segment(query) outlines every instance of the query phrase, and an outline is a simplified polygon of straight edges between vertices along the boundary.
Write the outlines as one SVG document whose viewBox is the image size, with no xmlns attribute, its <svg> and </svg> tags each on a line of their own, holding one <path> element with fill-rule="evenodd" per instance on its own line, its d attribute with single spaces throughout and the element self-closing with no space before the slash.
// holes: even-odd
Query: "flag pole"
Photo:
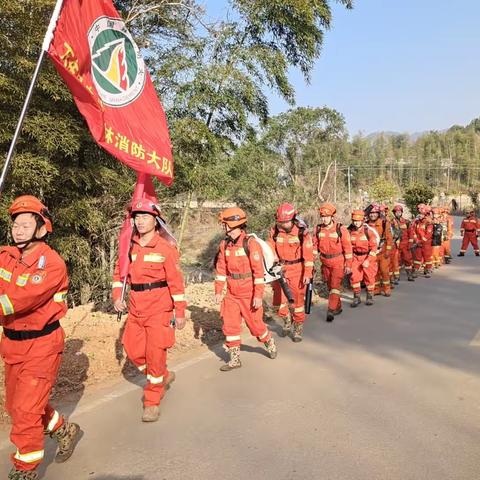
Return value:
<svg viewBox="0 0 480 480">
<path fill-rule="evenodd" d="M 38 59 L 30 85 L 27 94 L 15 131 L 5 162 L 3 166 L 0 178 L 0 193 L 2 192 L 8 171 L 14 152 L 16 144 L 20 135 L 23 124 L 30 102 L 35 85 L 38 78 L 45 55 L 48 50 L 53 38 L 54 33 L 58 19 L 64 0 L 57 0 L 42 46 L 42 50 Z"/>
</svg>

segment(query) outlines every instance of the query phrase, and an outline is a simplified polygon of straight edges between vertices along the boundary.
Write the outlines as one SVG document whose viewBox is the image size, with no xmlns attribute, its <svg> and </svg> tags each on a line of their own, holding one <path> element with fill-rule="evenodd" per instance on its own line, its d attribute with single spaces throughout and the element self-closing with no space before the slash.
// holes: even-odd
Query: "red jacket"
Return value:
<svg viewBox="0 0 480 480">
<path fill-rule="evenodd" d="M 40 244 L 22 259 L 20 250 L 16 247 L 0 247 L 0 322 L 4 328 L 15 330 L 41 330 L 49 324 L 63 318 L 67 311 L 66 297 L 68 286 L 68 278 L 66 266 L 62 258 L 46 244 Z M 41 358 L 47 355 L 53 355 L 62 352 L 64 347 L 64 333 L 61 327 L 49 334 L 38 338 L 19 341 L 9 339 L 3 334 L 0 347 L 2 357 L 7 364 L 14 364 L 22 362 L 29 358 Z"/>
<path fill-rule="evenodd" d="M 368 255 L 372 257 L 376 257 L 377 253 L 377 241 L 375 235 L 373 231 L 368 231 L 369 227 L 363 224 L 359 229 L 349 228 L 352 247 L 354 256 Z"/>
<path fill-rule="evenodd" d="M 375 228 L 377 231 L 380 238 L 380 244 L 379 248 L 382 253 L 390 252 L 393 247 L 393 240 L 391 228 L 389 220 L 379 218 L 375 221 L 369 221 L 368 224 L 371 228 Z"/>
<path fill-rule="evenodd" d="M 403 217 L 399 219 L 395 218 L 391 221 L 396 223 L 400 229 L 402 234 L 400 240 L 400 246 L 405 247 L 410 247 L 413 245 L 414 241 L 413 223 Z"/>
<path fill-rule="evenodd" d="M 248 257 L 244 247 L 244 241 L 247 233 L 243 232 L 235 241 L 222 240 L 220 244 L 216 262 L 215 293 L 222 294 L 226 282 L 227 286 L 227 293 L 240 298 L 262 298 L 265 286 L 264 281 L 263 250 L 258 242 L 253 238 L 248 238 Z"/>
<path fill-rule="evenodd" d="M 128 284 L 145 284 L 166 281 L 169 286 L 162 288 L 155 288 L 150 290 L 140 291 L 131 290 L 129 294 L 129 312 L 136 316 L 152 315 L 156 312 L 167 312 L 175 309 L 175 317 L 184 319 L 186 307 L 184 282 L 180 267 L 178 250 L 156 233 L 148 245 L 140 246 L 138 236 L 134 236 L 131 254 L 132 260 L 129 271 Z M 122 285 L 119 274 L 119 266 L 117 262 L 113 278 L 113 289 L 112 296 L 114 301 L 121 297 Z"/>
<path fill-rule="evenodd" d="M 304 230 L 302 242 L 300 238 L 300 230 L 295 224 L 289 233 L 271 228 L 267 242 L 271 247 L 277 258 L 280 262 L 288 262 L 302 260 L 298 263 L 292 264 L 284 264 L 285 277 L 288 278 L 301 275 L 305 278 L 311 278 L 313 275 L 314 257 L 313 252 L 313 244 L 311 236 L 307 229 Z"/>
<path fill-rule="evenodd" d="M 414 228 L 414 233 L 416 242 L 420 246 L 427 245 L 431 245 L 433 234 L 433 225 L 430 220 L 425 219 L 415 221 Z"/>
<path fill-rule="evenodd" d="M 348 229 L 342 225 L 333 220 L 329 226 L 317 225 L 314 237 L 314 254 L 319 254 L 320 261 L 327 266 L 336 263 L 339 257 L 345 260 L 345 266 L 351 268 L 353 256 L 352 253 L 352 247 L 350 239 L 350 235 Z"/>
<path fill-rule="evenodd" d="M 16 247 L 0 247 L 0 323 L 6 328 L 16 330 L 42 330 L 46 325 L 64 317 L 67 311 L 66 297 L 68 288 L 68 278 L 66 266 L 62 258 L 46 244 L 42 243 L 22 259 L 20 250 Z"/>
<path fill-rule="evenodd" d="M 465 232 L 474 233 L 479 236 L 480 232 L 480 220 L 475 217 L 467 217 L 462 220 L 461 227 L 461 235 L 463 236 Z"/>
</svg>

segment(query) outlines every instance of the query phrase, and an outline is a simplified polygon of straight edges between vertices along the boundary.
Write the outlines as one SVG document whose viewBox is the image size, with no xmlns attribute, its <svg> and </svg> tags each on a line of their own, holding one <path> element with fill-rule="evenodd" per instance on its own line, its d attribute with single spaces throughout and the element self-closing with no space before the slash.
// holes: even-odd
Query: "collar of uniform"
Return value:
<svg viewBox="0 0 480 480">
<path fill-rule="evenodd" d="M 155 234 L 148 244 L 144 246 L 142 246 L 139 242 L 140 238 L 137 234 L 133 237 L 132 241 L 137 244 L 143 248 L 155 248 L 160 240 L 161 238 L 158 232 L 155 232 Z"/>
<path fill-rule="evenodd" d="M 24 265 L 30 267 L 37 263 L 40 258 L 48 249 L 48 245 L 44 243 L 40 243 L 36 248 L 23 257 L 21 257 L 19 249 L 19 257 Z"/>
<path fill-rule="evenodd" d="M 327 230 L 330 230 L 336 228 L 336 224 L 337 224 L 333 219 L 331 223 L 327 226 L 323 226 L 321 227 Z"/>
<path fill-rule="evenodd" d="M 227 247 L 228 245 L 232 245 L 234 246 L 238 244 L 243 244 L 243 239 L 246 237 L 246 233 L 243 229 L 241 233 L 235 240 L 229 238 L 227 241 Z M 242 243 L 240 243 L 241 241 Z"/>
<path fill-rule="evenodd" d="M 287 232 L 283 230 L 279 229 L 278 230 L 279 234 L 282 234 L 290 236 L 298 236 L 299 232 L 299 230 L 298 226 L 294 224 L 290 232 Z"/>
</svg>

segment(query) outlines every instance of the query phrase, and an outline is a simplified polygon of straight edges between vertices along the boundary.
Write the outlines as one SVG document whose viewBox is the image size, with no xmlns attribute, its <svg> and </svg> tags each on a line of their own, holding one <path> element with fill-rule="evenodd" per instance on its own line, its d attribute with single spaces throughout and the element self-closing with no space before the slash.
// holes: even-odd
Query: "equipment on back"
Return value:
<svg viewBox="0 0 480 480">
<path fill-rule="evenodd" d="M 281 265 L 275 263 L 275 256 L 269 244 L 255 234 L 248 234 L 243 241 L 243 247 L 246 253 L 247 257 L 249 257 L 249 242 L 251 238 L 255 239 L 262 249 L 263 255 L 264 279 L 265 283 L 271 283 L 274 281 L 278 281 L 287 299 L 290 304 L 294 303 L 294 296 L 284 278 Z"/>
</svg>

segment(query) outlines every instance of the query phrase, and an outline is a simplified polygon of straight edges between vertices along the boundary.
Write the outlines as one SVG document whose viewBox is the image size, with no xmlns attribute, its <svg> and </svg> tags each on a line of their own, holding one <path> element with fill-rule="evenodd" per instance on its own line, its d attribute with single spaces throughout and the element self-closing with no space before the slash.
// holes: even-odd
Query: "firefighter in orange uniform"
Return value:
<svg viewBox="0 0 480 480">
<path fill-rule="evenodd" d="M 444 228 L 442 216 L 442 207 L 433 207 L 432 210 L 433 217 L 432 252 L 432 266 L 437 269 L 444 263 L 443 242 L 446 234 L 446 230 L 444 233 Z"/>
<path fill-rule="evenodd" d="M 34 480 L 38 478 L 36 468 L 44 457 L 44 433 L 56 440 L 59 448 L 55 460 L 57 464 L 66 461 L 72 454 L 81 432 L 77 424 L 66 421 L 61 414 L 51 407 L 48 401 L 52 388 L 55 384 L 64 348 L 64 332 L 59 322 L 67 312 L 66 298 L 68 286 L 67 270 L 63 259 L 45 243 L 46 236 L 52 232 L 52 224 L 48 210 L 36 197 L 27 195 L 17 198 L 8 211 L 13 221 L 12 236 L 15 246 L 0 248 L 0 318 L 3 329 L 0 350 L 5 366 L 6 409 L 12 420 L 10 439 L 17 449 L 12 456 L 13 467 L 8 476 L 8 480 Z"/>
<path fill-rule="evenodd" d="M 374 305 L 373 296 L 375 288 L 375 281 L 378 268 L 376 258 L 378 245 L 375 234 L 369 226 L 364 223 L 364 210 L 354 210 L 352 213 L 352 223 L 348 228 L 350 235 L 353 253 L 351 284 L 354 294 L 354 298 L 351 307 L 355 309 L 361 302 L 360 294 L 361 292 L 361 281 L 365 283 L 367 292 L 366 305 Z"/>
<path fill-rule="evenodd" d="M 341 293 L 343 276 L 352 274 L 352 247 L 348 229 L 336 221 L 334 217 L 336 210 L 335 206 L 329 203 L 325 203 L 320 206 L 319 210 L 321 218 L 321 222 L 316 228 L 314 236 L 314 255 L 318 253 L 321 266 L 322 277 L 327 285 L 329 292 L 328 307 L 326 321 L 331 323 L 335 316 L 342 312 Z"/>
<path fill-rule="evenodd" d="M 391 221 L 396 223 L 401 232 L 398 249 L 399 255 L 399 264 L 404 266 L 408 281 L 414 281 L 413 274 L 413 259 L 411 250 L 414 242 L 414 237 L 412 227 L 412 223 L 403 217 L 403 205 L 398 204 L 393 207 L 394 219 Z"/>
<path fill-rule="evenodd" d="M 241 367 L 240 354 L 242 319 L 244 319 L 252 335 L 258 339 L 264 346 L 272 359 L 277 357 L 277 348 L 270 332 L 263 320 L 263 298 L 265 285 L 262 247 L 256 239 L 248 236 L 246 231 L 247 223 L 246 213 L 240 208 L 235 207 L 227 209 L 220 213 L 219 220 L 225 231 L 226 237 L 220 244 L 216 259 L 215 296 L 216 303 L 221 305 L 220 313 L 223 319 L 223 332 L 226 338 L 225 348 L 229 354 L 229 361 L 219 369 L 223 371 L 229 371 Z M 223 295 L 225 284 L 227 289 L 224 297 Z"/>
<path fill-rule="evenodd" d="M 393 246 L 393 239 L 389 220 L 380 217 L 380 208 L 377 204 L 373 205 L 368 214 L 368 224 L 371 228 L 375 229 L 379 237 L 379 250 L 377 253 L 377 258 L 378 268 L 375 289 L 375 295 L 382 294 L 387 297 L 391 297 L 390 272 L 390 258 Z"/>
<path fill-rule="evenodd" d="M 427 279 L 431 277 L 432 269 L 432 248 L 433 226 L 432 209 L 429 205 L 419 204 L 417 208 L 419 215 L 415 221 L 414 227 L 415 243 L 415 251 L 414 270 L 416 274 L 423 265 L 424 271 L 424 275 Z"/>
<path fill-rule="evenodd" d="M 131 210 L 135 228 L 130 256 L 131 260 L 128 279 L 130 289 L 128 305 L 128 314 L 122 341 L 127 356 L 138 369 L 146 375 L 147 382 L 144 388 L 142 422 L 156 422 L 160 414 L 160 403 L 171 382 L 175 379 L 175 374 L 167 370 L 167 350 L 175 344 L 175 329 L 182 329 L 185 325 L 186 306 L 183 277 L 179 265 L 179 254 L 176 246 L 161 236 L 161 228 L 157 220 L 160 215 L 159 208 L 150 200 L 142 199 L 132 205 Z M 123 312 L 127 307 L 121 297 L 122 289 L 119 273 L 118 262 L 114 272 L 112 296 L 116 312 Z"/>
<path fill-rule="evenodd" d="M 273 304 L 278 308 L 278 315 L 284 319 L 282 336 L 286 336 L 292 333 L 292 341 L 297 342 L 302 341 L 303 327 L 305 319 L 305 296 L 307 284 L 311 281 L 313 274 L 313 243 L 306 224 L 299 218 L 294 206 L 288 203 L 283 203 L 278 208 L 276 214 L 276 226 L 270 230 L 268 242 L 282 268 L 284 277 L 294 297 L 293 309 L 291 317 L 287 300 L 278 282 L 274 282 L 273 286 L 274 292 Z M 293 333 L 292 331 L 292 320 L 293 318 Z"/>
<path fill-rule="evenodd" d="M 478 243 L 478 237 L 480 234 L 480 220 L 476 216 L 474 210 L 470 210 L 467 215 L 463 220 L 461 224 L 461 234 L 463 238 L 461 248 L 458 256 L 464 256 L 468 248 L 469 244 L 471 244 L 474 250 L 475 255 L 478 256 L 480 255 Z"/>
<path fill-rule="evenodd" d="M 450 207 L 444 207 L 444 218 L 443 222 L 444 224 L 444 228 L 446 231 L 446 235 L 444 239 L 443 245 L 445 262 L 447 264 L 451 263 L 452 258 L 451 251 L 451 239 L 453 238 L 454 230 L 454 224 L 453 217 L 450 213 Z"/>
</svg>

